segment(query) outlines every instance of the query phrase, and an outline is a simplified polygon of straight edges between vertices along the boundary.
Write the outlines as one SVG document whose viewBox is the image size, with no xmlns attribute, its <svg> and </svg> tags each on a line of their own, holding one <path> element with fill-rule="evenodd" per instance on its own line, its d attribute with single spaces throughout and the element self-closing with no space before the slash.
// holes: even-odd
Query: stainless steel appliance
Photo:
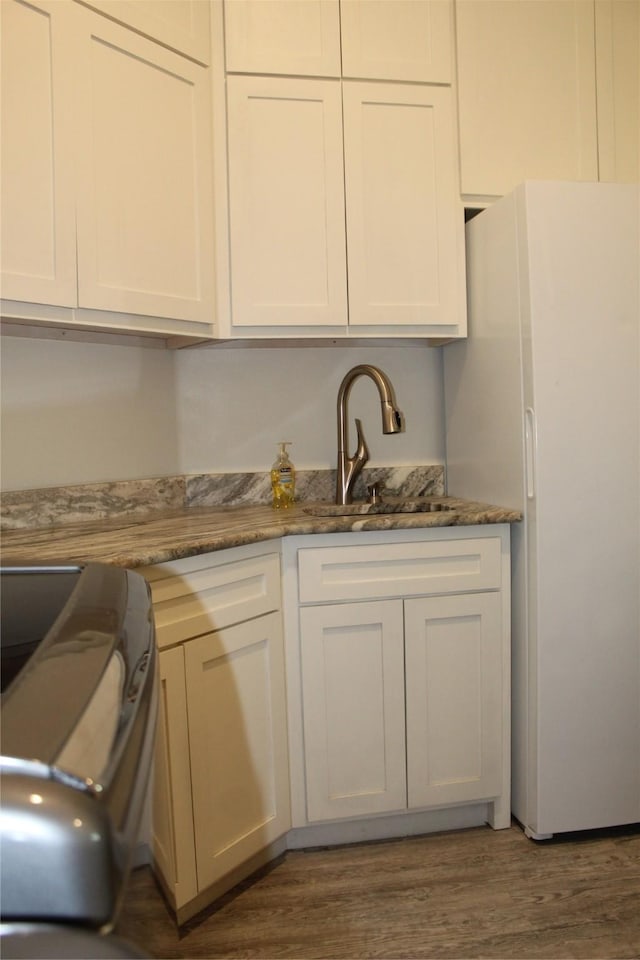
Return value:
<svg viewBox="0 0 640 960">
<path fill-rule="evenodd" d="M 2 940 L 2 956 L 74 956 L 75 943 L 83 956 L 143 956 L 115 942 L 105 944 L 118 913 L 137 838 L 151 766 L 157 704 L 154 623 L 147 584 L 138 573 L 102 564 L 2 568 L 0 585 L 2 608 L 2 723 L 0 769 L 2 780 L 0 831 Z M 90 935 L 99 935 L 92 952 L 87 952 Z"/>
</svg>

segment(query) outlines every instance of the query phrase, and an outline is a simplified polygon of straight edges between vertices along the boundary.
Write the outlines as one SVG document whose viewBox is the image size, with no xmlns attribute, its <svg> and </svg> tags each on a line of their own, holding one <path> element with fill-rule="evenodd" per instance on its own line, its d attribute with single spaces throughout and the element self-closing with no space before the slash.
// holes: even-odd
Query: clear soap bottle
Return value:
<svg viewBox="0 0 640 960">
<path fill-rule="evenodd" d="M 271 469 L 272 505 L 274 509 L 286 509 L 295 502 L 295 468 L 288 455 L 286 447 L 292 444 L 288 441 L 279 443 L 280 450 L 278 456 Z"/>
</svg>

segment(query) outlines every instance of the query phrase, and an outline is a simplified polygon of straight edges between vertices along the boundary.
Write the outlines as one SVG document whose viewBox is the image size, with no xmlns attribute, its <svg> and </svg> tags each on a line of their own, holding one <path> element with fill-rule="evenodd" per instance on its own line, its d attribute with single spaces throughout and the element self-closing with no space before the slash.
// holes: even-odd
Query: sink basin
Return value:
<svg viewBox="0 0 640 960">
<path fill-rule="evenodd" d="M 379 515 L 399 513 L 418 513 L 448 511 L 456 508 L 444 498 L 438 497 L 391 498 L 391 497 L 374 504 L 366 502 L 362 502 L 345 505 L 331 503 L 317 504 L 310 505 L 302 508 L 304 512 L 310 515 L 330 517 L 369 515 Z"/>
</svg>

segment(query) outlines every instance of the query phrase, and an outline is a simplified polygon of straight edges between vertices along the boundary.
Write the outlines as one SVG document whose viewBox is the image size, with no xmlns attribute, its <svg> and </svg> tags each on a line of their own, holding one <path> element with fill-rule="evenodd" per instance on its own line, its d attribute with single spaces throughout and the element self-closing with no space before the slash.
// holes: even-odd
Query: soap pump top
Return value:
<svg viewBox="0 0 640 960">
<path fill-rule="evenodd" d="M 282 441 L 278 443 L 280 449 L 275 463 L 274 464 L 274 468 L 281 466 L 292 466 L 286 447 L 293 445 L 291 441 Z"/>
</svg>

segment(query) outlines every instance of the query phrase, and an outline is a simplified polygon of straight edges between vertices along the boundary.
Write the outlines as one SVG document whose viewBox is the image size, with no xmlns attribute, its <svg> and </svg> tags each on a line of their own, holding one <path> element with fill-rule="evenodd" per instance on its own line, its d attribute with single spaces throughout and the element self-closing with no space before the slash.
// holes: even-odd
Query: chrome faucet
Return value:
<svg viewBox="0 0 640 960">
<path fill-rule="evenodd" d="M 353 457 L 348 456 L 348 427 L 347 404 L 351 388 L 356 379 L 363 375 L 369 376 L 374 382 L 380 395 L 382 419 L 382 430 L 385 435 L 404 431 L 404 419 L 402 414 L 397 408 L 393 386 L 386 375 L 377 367 L 367 364 L 361 364 L 351 369 L 345 376 L 339 388 L 337 402 L 338 448 L 336 494 L 336 503 L 342 505 L 352 503 L 354 482 L 369 458 L 369 452 L 364 436 L 360 419 L 355 419 L 358 443 L 356 451 Z"/>
</svg>

